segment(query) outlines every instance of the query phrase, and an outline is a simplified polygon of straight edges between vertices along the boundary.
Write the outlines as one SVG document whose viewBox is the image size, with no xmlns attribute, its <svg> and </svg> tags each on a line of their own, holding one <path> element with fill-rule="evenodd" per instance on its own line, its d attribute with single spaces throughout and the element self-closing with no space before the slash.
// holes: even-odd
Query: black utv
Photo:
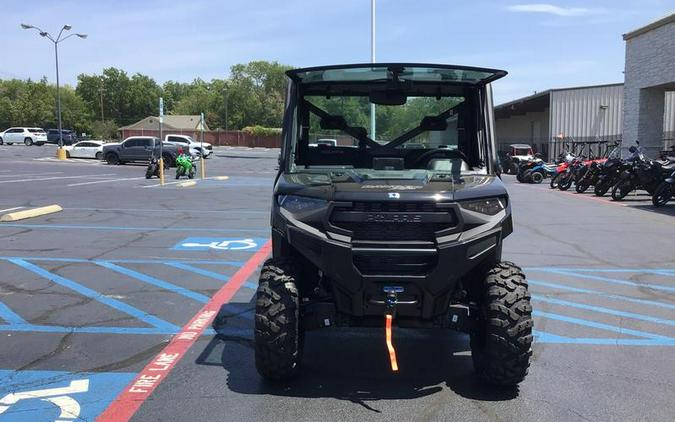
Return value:
<svg viewBox="0 0 675 422">
<path fill-rule="evenodd" d="M 445 328 L 468 332 L 475 370 L 488 384 L 515 385 L 523 380 L 529 368 L 533 325 L 527 281 L 520 267 L 501 260 L 503 239 L 512 232 L 511 204 L 501 179 L 494 137 L 494 117 L 490 83 L 506 75 L 506 71 L 462 66 L 394 63 L 342 65 L 297 69 L 286 72 L 290 80 L 285 108 L 279 171 L 275 183 L 271 218 L 274 255 L 262 267 L 256 299 L 255 332 L 255 363 L 260 375 L 269 380 L 284 380 L 297 375 L 301 367 L 304 331 L 339 326 L 384 328 L 392 369 L 398 370 L 391 327 Z M 326 138 L 337 140 L 331 145 L 316 142 Z"/>
</svg>

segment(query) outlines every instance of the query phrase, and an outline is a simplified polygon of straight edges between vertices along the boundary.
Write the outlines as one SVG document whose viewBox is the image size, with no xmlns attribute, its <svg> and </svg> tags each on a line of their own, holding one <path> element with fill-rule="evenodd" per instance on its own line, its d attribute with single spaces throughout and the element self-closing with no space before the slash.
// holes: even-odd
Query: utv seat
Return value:
<svg viewBox="0 0 675 422">
<path fill-rule="evenodd" d="M 462 172 L 471 171 L 470 165 L 460 158 L 434 158 L 429 161 L 427 168 L 430 170 L 440 171 L 444 171 L 458 174 Z"/>
</svg>

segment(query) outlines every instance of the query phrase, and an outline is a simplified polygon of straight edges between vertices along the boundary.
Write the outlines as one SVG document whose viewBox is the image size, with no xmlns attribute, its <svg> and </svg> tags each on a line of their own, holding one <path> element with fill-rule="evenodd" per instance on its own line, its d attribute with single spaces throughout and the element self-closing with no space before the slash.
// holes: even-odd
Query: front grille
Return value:
<svg viewBox="0 0 675 422">
<path fill-rule="evenodd" d="M 356 254 L 353 259 L 355 267 L 364 275 L 387 275 L 410 276 L 422 276 L 427 274 L 437 265 L 437 254 L 432 254 L 395 256 L 389 255 L 378 255 Z"/>
<path fill-rule="evenodd" d="M 435 226 L 430 224 L 416 223 L 383 223 L 361 222 L 340 223 L 340 227 L 352 232 L 352 240 L 355 241 L 403 241 L 434 241 L 434 232 L 437 231 Z"/>
<path fill-rule="evenodd" d="M 435 242 L 435 232 L 448 229 L 456 226 L 456 217 L 453 210 L 439 206 L 435 203 L 427 202 L 362 202 L 353 202 L 351 206 L 337 205 L 331 214 L 330 221 L 332 225 L 351 232 L 352 241 L 358 242 L 367 241 L 380 241 L 403 242 L 411 241 L 428 242 Z"/>
</svg>

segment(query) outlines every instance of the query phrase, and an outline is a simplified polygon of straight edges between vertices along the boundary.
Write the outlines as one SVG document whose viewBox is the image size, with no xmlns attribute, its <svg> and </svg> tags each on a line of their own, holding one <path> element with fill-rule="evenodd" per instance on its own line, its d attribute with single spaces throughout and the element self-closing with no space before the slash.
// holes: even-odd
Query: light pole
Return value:
<svg viewBox="0 0 675 422">
<path fill-rule="evenodd" d="M 371 0 L 371 63 L 375 63 L 375 16 L 376 0 Z M 370 110 L 370 116 L 371 120 L 370 124 L 371 128 L 370 133 L 372 139 L 376 141 L 376 121 L 375 104 L 371 103 Z"/>
<path fill-rule="evenodd" d="M 62 27 L 56 39 L 49 33 L 35 26 L 22 23 L 21 26 L 22 29 L 34 29 L 38 31 L 39 35 L 50 40 L 54 44 L 55 54 L 56 79 L 57 97 L 57 114 L 58 122 L 59 142 L 58 140 L 59 150 L 62 150 L 63 146 L 61 111 L 60 90 L 59 77 L 58 54 L 58 44 L 73 36 L 84 39 L 87 38 L 87 34 L 76 33 L 68 35 L 62 38 L 61 37 L 64 31 L 68 31 L 72 29 L 72 26 L 67 24 Z M 65 158 L 65 155 L 62 151 L 57 153 L 57 156 Z"/>
</svg>

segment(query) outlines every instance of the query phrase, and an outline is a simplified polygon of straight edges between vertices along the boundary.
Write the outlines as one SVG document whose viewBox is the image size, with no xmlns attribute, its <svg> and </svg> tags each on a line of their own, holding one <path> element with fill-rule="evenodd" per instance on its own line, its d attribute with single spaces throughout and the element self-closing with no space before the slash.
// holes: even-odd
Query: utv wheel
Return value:
<svg viewBox="0 0 675 422">
<path fill-rule="evenodd" d="M 512 162 L 509 167 L 509 172 L 512 174 L 518 174 L 519 172 L 519 167 L 518 163 L 514 162 Z"/>
<path fill-rule="evenodd" d="M 544 176 L 541 172 L 537 171 L 533 172 L 532 172 L 529 178 L 529 182 L 532 183 L 539 184 L 543 182 Z"/>
<path fill-rule="evenodd" d="M 513 386 L 524 380 L 530 364 L 533 322 L 531 314 L 532 310 L 526 277 L 520 268 L 509 262 L 502 262 L 497 264 L 487 272 L 483 287 L 483 296 L 481 300 L 481 315 L 477 331 L 471 335 L 471 345 L 474 368 L 481 379 L 490 384 L 502 386 Z"/>
<path fill-rule="evenodd" d="M 630 180 L 621 180 L 613 187 L 611 195 L 613 201 L 619 201 L 621 200 L 634 189 Z"/>
<path fill-rule="evenodd" d="M 652 197 L 652 202 L 654 206 L 662 206 L 668 203 L 672 197 L 674 192 L 673 191 L 673 185 L 667 182 L 662 182 L 657 188 Z"/>
<path fill-rule="evenodd" d="M 299 303 L 299 296 L 294 268 L 290 260 L 276 259 L 266 261 L 261 271 L 260 280 L 256 296 L 255 332 L 254 339 L 256 368 L 261 376 L 267 379 L 278 381 L 290 379 L 298 374 L 302 358 L 303 336 L 300 324 Z"/>
</svg>

